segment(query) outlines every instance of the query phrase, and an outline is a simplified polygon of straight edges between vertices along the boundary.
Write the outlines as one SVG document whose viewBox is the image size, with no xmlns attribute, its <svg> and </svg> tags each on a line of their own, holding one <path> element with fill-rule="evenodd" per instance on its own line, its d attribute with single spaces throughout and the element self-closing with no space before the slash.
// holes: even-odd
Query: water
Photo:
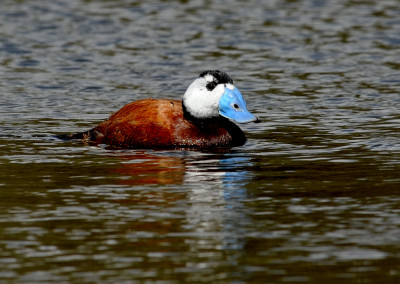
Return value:
<svg viewBox="0 0 400 284">
<path fill-rule="evenodd" d="M 400 278 L 400 133 L 400 60 L 400 10 L 398 1 L 357 1 L 353 0 L 319 1 L 97 1 L 72 0 L 46 1 L 2 0 L 0 11 L 0 283 L 109 283 L 158 282 L 357 283 L 396 283 Z M 157 150 L 113 150 L 57 140 L 53 135 L 88 130 L 127 103 L 142 98 L 179 98 L 194 78 L 205 69 L 218 69 L 228 72 L 246 98 L 249 109 L 263 120 L 261 124 L 240 125 L 250 139 L 246 145 L 225 151 Z"/>
</svg>

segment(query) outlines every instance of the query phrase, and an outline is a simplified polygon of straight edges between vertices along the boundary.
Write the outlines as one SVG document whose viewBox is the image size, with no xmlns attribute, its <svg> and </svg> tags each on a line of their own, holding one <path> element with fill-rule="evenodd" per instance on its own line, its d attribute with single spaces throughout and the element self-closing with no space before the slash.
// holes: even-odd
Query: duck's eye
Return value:
<svg viewBox="0 0 400 284">
<path fill-rule="evenodd" d="M 233 104 L 234 109 L 239 110 L 239 105 L 235 103 L 236 104 Z"/>
<path fill-rule="evenodd" d="M 206 86 L 206 87 L 208 91 L 212 91 L 217 85 L 218 84 L 214 81 L 209 82 Z"/>
</svg>

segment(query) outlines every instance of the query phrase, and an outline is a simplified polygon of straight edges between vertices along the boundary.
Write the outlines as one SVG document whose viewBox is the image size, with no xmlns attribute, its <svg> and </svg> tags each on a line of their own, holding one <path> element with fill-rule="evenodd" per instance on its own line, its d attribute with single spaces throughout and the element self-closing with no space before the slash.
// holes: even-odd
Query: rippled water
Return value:
<svg viewBox="0 0 400 284">
<path fill-rule="evenodd" d="M 400 6 L 397 0 L 375 1 L 340 0 L 332 1 L 111 1 L 67 0 L 52 1 L 2 0 L 0 13 L 0 282 L 36 283 L 225 282 L 296 283 L 394 283 L 400 279 L 400 113 Z M 262 119 L 263 123 L 240 125 L 250 139 L 246 145 L 226 151 L 195 151 L 113 150 L 57 140 L 53 135 L 87 130 L 130 101 L 151 97 L 179 98 L 193 79 L 204 69 L 218 69 L 228 72 L 247 99 L 248 108 Z"/>
</svg>

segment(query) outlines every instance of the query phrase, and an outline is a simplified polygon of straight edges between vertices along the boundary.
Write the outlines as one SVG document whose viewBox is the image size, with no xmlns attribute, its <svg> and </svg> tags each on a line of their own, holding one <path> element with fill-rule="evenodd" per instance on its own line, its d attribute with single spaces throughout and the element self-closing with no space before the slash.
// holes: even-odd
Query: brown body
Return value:
<svg viewBox="0 0 400 284">
<path fill-rule="evenodd" d="M 182 102 L 177 100 L 155 99 L 146 99 L 133 102 L 126 105 L 108 119 L 89 131 L 68 136 L 69 139 L 81 139 L 88 142 L 103 144 L 118 148 L 166 148 L 189 147 L 220 147 L 239 146 L 244 144 L 246 140 L 245 136 L 238 126 L 227 119 L 222 117 L 204 120 L 188 120 L 182 107 Z"/>
</svg>

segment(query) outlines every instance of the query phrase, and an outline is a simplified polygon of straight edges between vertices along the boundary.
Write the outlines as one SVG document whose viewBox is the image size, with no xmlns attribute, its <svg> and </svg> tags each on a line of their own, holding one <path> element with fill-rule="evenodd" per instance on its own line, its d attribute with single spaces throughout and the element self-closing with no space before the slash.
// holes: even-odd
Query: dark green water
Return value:
<svg viewBox="0 0 400 284">
<path fill-rule="evenodd" d="M 174 283 L 178 282 L 291 283 L 398 283 L 400 276 L 400 7 L 397 0 L 377 1 L 338 0 L 334 1 L 114 1 L 55 0 L 20 1 L 2 0 L 0 7 L 0 283 Z M 180 98 L 193 79 L 205 69 L 222 69 L 230 75 L 247 100 L 248 108 L 262 119 L 263 123 L 240 125 L 249 138 L 247 145 L 224 152 L 178 150 L 172 151 L 134 150 L 113 150 L 57 140 L 52 135 L 88 130 L 127 103 L 142 98 Z"/>
</svg>

